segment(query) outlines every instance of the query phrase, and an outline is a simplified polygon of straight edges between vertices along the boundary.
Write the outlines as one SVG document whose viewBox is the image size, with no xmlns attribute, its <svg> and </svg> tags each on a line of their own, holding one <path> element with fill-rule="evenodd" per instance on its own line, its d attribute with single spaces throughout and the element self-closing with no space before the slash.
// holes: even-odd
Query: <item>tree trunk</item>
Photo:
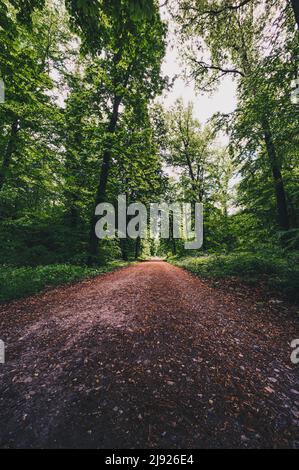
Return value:
<svg viewBox="0 0 299 470">
<path fill-rule="evenodd" d="M 271 167 L 272 175 L 273 175 L 275 192 L 277 204 L 277 208 L 278 222 L 279 226 L 282 230 L 287 231 L 290 229 L 290 223 L 287 205 L 285 190 L 282 176 L 280 163 L 279 163 L 275 147 L 272 139 L 271 132 L 268 120 L 264 118 L 263 123 L 263 128 L 264 138 Z"/>
<path fill-rule="evenodd" d="M 66 179 L 67 181 L 65 193 L 66 205 L 65 221 L 70 228 L 77 228 L 79 225 L 81 220 L 79 207 L 80 197 L 80 190 L 82 187 L 82 181 L 79 176 L 78 178 L 76 173 L 80 174 L 76 165 L 71 164 L 67 156 L 66 167 Z M 72 184 L 72 188 L 69 188 L 68 183 L 68 177 L 75 175 L 75 180 Z M 76 185 L 76 190 L 74 189 L 73 185 Z"/>
<path fill-rule="evenodd" d="M 121 256 L 122 256 L 123 261 L 128 261 L 129 257 L 128 248 L 128 240 L 126 239 L 120 239 Z"/>
<path fill-rule="evenodd" d="M 10 135 L 7 146 L 5 151 L 3 160 L 2 165 L 0 169 L 0 191 L 1 191 L 5 182 L 7 172 L 9 168 L 11 161 L 11 159 L 15 149 L 15 144 L 17 133 L 19 129 L 19 120 L 15 119 L 12 124 L 11 126 L 11 130 Z"/>
<path fill-rule="evenodd" d="M 176 240 L 173 236 L 172 241 L 172 252 L 175 257 L 177 254 Z"/>
<path fill-rule="evenodd" d="M 80 220 L 80 216 L 79 211 L 75 204 L 75 200 L 73 199 L 72 205 L 70 205 L 68 211 L 66 215 L 66 222 L 70 228 L 76 229 L 78 227 Z"/>
<path fill-rule="evenodd" d="M 170 228 L 171 246 L 172 253 L 175 257 L 177 253 L 176 240 L 174 236 L 174 215 L 172 211 L 170 214 Z"/>
<path fill-rule="evenodd" d="M 139 237 L 138 236 L 136 240 L 135 244 L 136 242 L 135 249 L 135 259 L 137 260 L 139 258 L 141 249 L 141 238 Z"/>
<path fill-rule="evenodd" d="M 107 146 L 104 152 L 102 162 L 100 179 L 95 199 L 93 214 L 91 220 L 89 250 L 88 264 L 92 265 L 97 261 L 98 255 L 99 240 L 98 239 L 95 232 L 95 227 L 97 222 L 97 218 L 95 215 L 95 208 L 100 204 L 106 202 L 106 192 L 109 175 L 110 171 L 111 161 L 111 142 L 108 141 Z M 115 96 L 113 105 L 113 109 L 110 120 L 107 130 L 107 134 L 111 137 L 115 132 L 117 126 L 119 115 L 119 109 L 121 102 L 122 98 L 118 96 Z"/>
<path fill-rule="evenodd" d="M 296 21 L 296 22 L 299 28 L 299 5 L 298 0 L 291 0 L 291 2 L 294 13 Z"/>
<path fill-rule="evenodd" d="M 287 231 L 290 227 L 290 222 L 287 205 L 285 189 L 281 171 L 281 167 L 273 141 L 269 121 L 266 115 L 264 115 L 261 120 L 262 129 L 270 164 L 273 177 L 277 207 L 278 223 L 281 229 Z M 252 75 L 252 67 L 247 55 L 248 45 L 245 41 L 242 34 L 243 50 L 243 66 L 244 76 Z M 298 12 L 298 8 L 296 4 L 299 0 L 291 0 L 295 12 Z M 254 97 L 258 96 L 255 88 L 253 92 Z M 240 22 L 239 24 L 242 32 L 242 28 Z"/>
</svg>

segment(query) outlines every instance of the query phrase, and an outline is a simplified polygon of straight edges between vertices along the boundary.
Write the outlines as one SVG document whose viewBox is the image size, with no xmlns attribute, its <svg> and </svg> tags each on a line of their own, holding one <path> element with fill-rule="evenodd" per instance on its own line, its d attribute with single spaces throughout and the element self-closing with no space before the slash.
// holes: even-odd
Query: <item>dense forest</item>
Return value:
<svg viewBox="0 0 299 470">
<path fill-rule="evenodd" d="M 299 358 L 298 312 L 299 288 L 299 0 L 0 0 L 0 449 L 94 449 L 107 451 L 98 458 L 106 465 L 125 465 L 130 467 L 203 464 L 203 449 L 299 449 L 299 406 L 298 370 Z"/>
<path fill-rule="evenodd" d="M 298 28 L 298 5 L 296 1 L 272 0 L 219 1 L 215 0 L 172 0 L 159 3 L 154 0 L 93 0 L 84 2 L 77 0 L 0 0 L 0 77 L 5 90 L 5 98 L 0 105 L 0 300 L 4 301 L 38 291 L 48 286 L 84 278 L 148 256 L 160 256 L 203 276 L 238 276 L 253 282 L 262 279 L 288 296 L 298 299 L 299 275 L 299 159 L 298 141 L 299 131 L 297 82 L 299 47 Z M 120 194 L 126 194 L 128 203 L 175 202 L 202 202 L 204 206 L 204 245 L 200 251 L 185 252 L 183 240 L 129 239 L 98 240 L 95 234 L 95 206 L 106 201 L 115 205 Z M 226 76 L 232 77 L 237 89 L 237 107 L 231 114 L 216 113 L 204 126 L 195 116 L 193 104 L 180 99 L 168 108 L 160 97 L 172 88 L 174 79 L 161 71 L 169 40 L 168 28 L 170 22 L 174 27 L 185 75 L 194 82 L 199 94 L 213 94 Z"/>
</svg>

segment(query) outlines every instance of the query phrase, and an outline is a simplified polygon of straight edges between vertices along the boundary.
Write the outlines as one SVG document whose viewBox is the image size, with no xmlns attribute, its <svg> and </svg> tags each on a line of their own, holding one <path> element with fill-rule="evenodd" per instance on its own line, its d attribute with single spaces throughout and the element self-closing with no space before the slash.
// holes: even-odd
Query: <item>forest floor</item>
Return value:
<svg viewBox="0 0 299 470">
<path fill-rule="evenodd" d="M 90 280 L 57 289 L 0 307 L 0 338 L 6 343 L 6 365 L 0 365 L 0 447 L 5 448 L 199 448 L 299 448 L 299 407 L 298 366 L 292 365 L 290 342 L 299 337 L 297 307 L 277 300 L 258 287 L 236 286 L 224 281 L 222 288 L 214 288 L 210 281 L 203 281 L 180 269 L 165 262 L 145 262 Z"/>
</svg>

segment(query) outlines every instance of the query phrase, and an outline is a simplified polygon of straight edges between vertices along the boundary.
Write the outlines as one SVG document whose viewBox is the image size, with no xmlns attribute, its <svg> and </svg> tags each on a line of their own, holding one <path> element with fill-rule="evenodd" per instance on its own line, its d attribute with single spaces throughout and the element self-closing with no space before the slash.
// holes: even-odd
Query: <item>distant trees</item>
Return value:
<svg viewBox="0 0 299 470">
<path fill-rule="evenodd" d="M 188 177 L 190 184 L 190 190 L 193 202 L 205 202 L 207 195 L 209 184 L 209 173 L 211 162 L 212 147 L 214 142 L 214 136 L 209 128 L 202 129 L 200 124 L 194 117 L 193 105 L 190 103 L 185 107 L 182 100 L 178 100 L 174 107 L 167 113 L 169 155 L 167 159 L 168 163 L 179 168 L 183 171 L 183 175 Z"/>
<path fill-rule="evenodd" d="M 228 150 L 221 147 L 217 141 L 216 135 L 211 126 L 202 127 L 195 117 L 192 102 L 185 105 L 181 98 L 168 110 L 155 107 L 154 112 L 156 133 L 161 155 L 169 169 L 174 171 L 175 176 L 174 181 L 169 180 L 164 197 L 167 202 L 172 203 L 180 200 L 194 204 L 200 202 L 204 204 L 204 215 L 205 237 L 204 248 L 210 248 L 222 245 L 223 250 L 227 250 L 227 242 L 230 237 L 228 223 L 229 210 L 231 206 L 232 198 L 231 184 L 234 174 L 234 168 Z M 177 252 L 181 247 L 179 242 L 171 240 L 169 246 L 170 251 Z M 225 228 L 227 233 L 223 233 Z"/>
</svg>

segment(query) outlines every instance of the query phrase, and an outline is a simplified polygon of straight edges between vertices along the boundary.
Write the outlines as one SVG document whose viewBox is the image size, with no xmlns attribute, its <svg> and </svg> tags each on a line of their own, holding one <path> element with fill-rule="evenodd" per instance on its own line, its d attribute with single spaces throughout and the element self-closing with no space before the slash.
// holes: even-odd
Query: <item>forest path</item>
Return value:
<svg viewBox="0 0 299 470">
<path fill-rule="evenodd" d="M 0 447 L 5 447 L 171 448 L 250 447 L 299 447 L 299 420 L 298 366 L 292 366 L 290 342 L 299 336 L 294 307 L 252 299 L 253 291 L 241 296 L 232 291 L 224 292 L 180 269 L 163 262 L 146 262 L 91 280 L 53 290 L 38 296 L 0 307 L 0 336 L 7 345 L 6 364 L 0 366 Z"/>
</svg>

